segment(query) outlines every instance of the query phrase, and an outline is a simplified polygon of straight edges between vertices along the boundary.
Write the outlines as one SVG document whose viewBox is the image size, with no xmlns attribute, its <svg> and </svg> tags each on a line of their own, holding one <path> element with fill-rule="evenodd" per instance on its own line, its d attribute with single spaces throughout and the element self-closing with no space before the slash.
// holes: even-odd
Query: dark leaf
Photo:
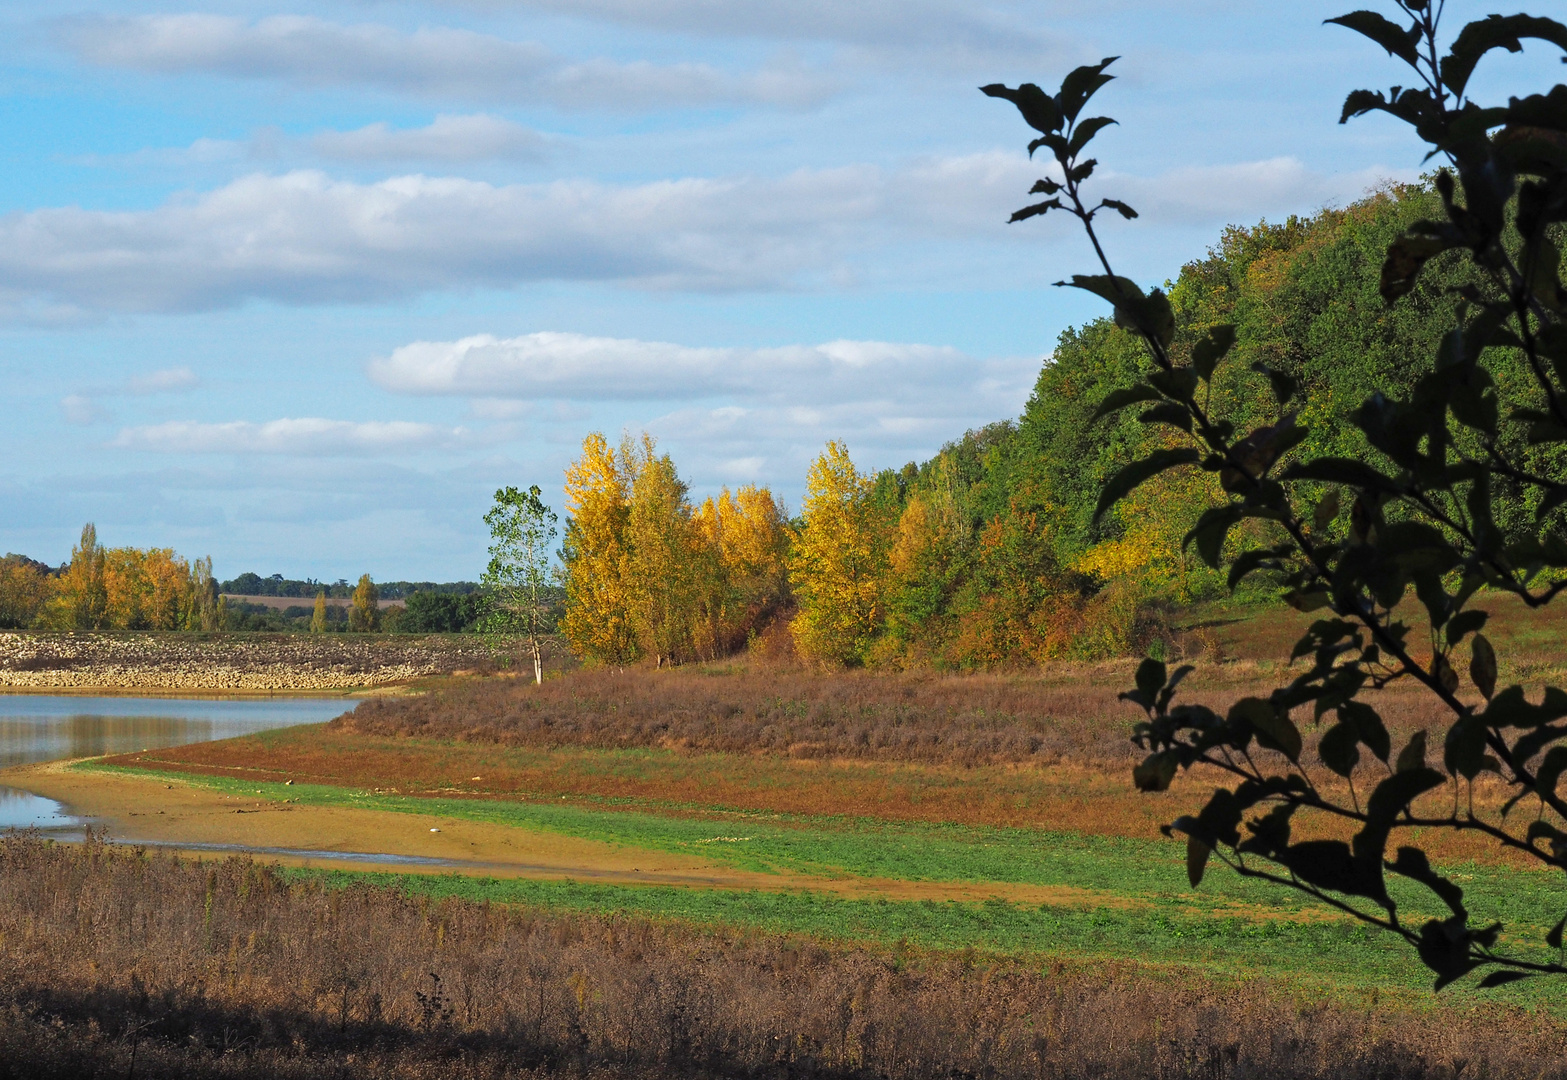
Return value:
<svg viewBox="0 0 1567 1080">
<path fill-rule="evenodd" d="M 1190 431 L 1192 421 L 1190 412 L 1184 405 L 1174 402 L 1163 402 L 1149 408 L 1139 415 L 1140 422 L 1151 425 L 1160 423 L 1175 427 L 1181 430 Z"/>
<path fill-rule="evenodd" d="M 1124 219 L 1131 220 L 1137 218 L 1138 214 L 1131 206 L 1120 200 L 1106 198 L 1101 200 L 1100 206 L 1116 210 Z"/>
<path fill-rule="evenodd" d="M 1089 423 L 1114 413 L 1130 405 L 1147 401 L 1160 401 L 1161 397 L 1158 391 L 1146 383 L 1139 383 L 1132 386 L 1120 388 L 1110 392 L 1101 403 Z"/>
<path fill-rule="evenodd" d="M 1514 53 L 1522 51 L 1521 38 L 1532 38 L 1548 41 L 1567 51 L 1567 28 L 1552 20 L 1519 14 L 1510 16 L 1493 15 L 1467 24 L 1452 44 L 1449 55 L 1442 60 L 1440 69 L 1443 82 L 1455 95 L 1462 95 L 1475 67 L 1484 54 L 1496 48 L 1502 48 Z"/>
<path fill-rule="evenodd" d="M 1534 973 L 1506 970 L 1492 972 L 1484 977 L 1478 984 L 1478 989 L 1489 989 L 1535 977 Z"/>
<path fill-rule="evenodd" d="M 1115 77 L 1104 74 L 1105 69 L 1119 57 L 1108 57 L 1096 65 L 1087 65 L 1079 67 L 1070 72 L 1063 81 L 1057 99 L 1060 112 L 1069 121 L 1075 121 L 1081 109 L 1097 90 Z"/>
<path fill-rule="evenodd" d="M 1241 520 L 1244 515 L 1243 507 L 1238 503 L 1228 503 L 1207 509 L 1183 539 L 1182 551 L 1195 541 L 1199 555 L 1208 566 L 1217 569 L 1220 563 L 1223 547 L 1230 528 Z"/>
<path fill-rule="evenodd" d="M 1064 121 L 1056 101 L 1046 94 L 1036 84 L 1026 83 L 1012 90 L 1001 84 L 991 84 L 980 88 L 982 93 L 992 97 L 1002 98 L 1013 102 L 1027 123 L 1036 130 L 1045 133 L 1059 131 Z"/>
<path fill-rule="evenodd" d="M 1136 672 L 1135 681 L 1137 689 L 1147 697 L 1152 700 L 1165 685 L 1167 670 L 1162 662 L 1152 658 L 1146 658 L 1140 664 Z"/>
<path fill-rule="evenodd" d="M 1497 675 L 1497 660 L 1493 646 L 1483 634 L 1476 634 L 1471 646 L 1472 656 L 1469 672 L 1471 679 L 1487 700 L 1491 699 L 1494 692 Z"/>
<path fill-rule="evenodd" d="M 1095 135 L 1105 127 L 1118 122 L 1108 117 L 1092 117 L 1084 120 L 1074 126 L 1068 146 L 1068 155 L 1074 157 L 1080 152 Z"/>
<path fill-rule="evenodd" d="M 1292 762 L 1297 764 L 1302 746 L 1301 736 L 1294 723 L 1269 700 L 1255 697 L 1247 697 L 1239 700 L 1232 706 L 1228 715 L 1231 722 L 1242 721 L 1254 728 L 1262 745 L 1282 752 Z"/>
<path fill-rule="evenodd" d="M 1393 872 L 1426 885 L 1443 901 L 1456 916 L 1466 919 L 1467 913 L 1463 903 L 1463 889 L 1432 870 L 1426 855 L 1420 849 L 1406 846 L 1398 848 L 1398 857 L 1394 862 L 1387 864 L 1387 868 Z"/>
<path fill-rule="evenodd" d="M 1420 40 L 1418 24 L 1410 29 L 1402 28 L 1378 13 L 1360 10 L 1339 17 L 1327 19 L 1325 23 L 1341 25 L 1362 34 L 1381 46 L 1391 55 L 1400 58 L 1413 67 L 1419 63 L 1418 45 Z"/>
<path fill-rule="evenodd" d="M 1220 324 L 1212 327 L 1207 334 L 1195 343 L 1192 350 L 1192 366 L 1204 380 L 1210 379 L 1218 363 L 1230 350 L 1234 345 L 1236 334 L 1234 326 L 1227 324 Z"/>
<path fill-rule="evenodd" d="M 1151 755 L 1133 769 L 1134 786 L 1141 792 L 1161 792 L 1168 789 L 1175 775 L 1178 765 L 1174 759 L 1163 753 Z"/>
<path fill-rule="evenodd" d="M 1391 304 L 1414 288 L 1425 264 L 1434 256 L 1457 245 L 1456 238 L 1416 235 L 1407 235 L 1397 239 L 1388 247 L 1381 271 L 1379 292 L 1386 303 Z"/>
<path fill-rule="evenodd" d="M 1199 886 L 1203 878 L 1207 862 L 1212 850 L 1209 845 L 1193 835 L 1189 835 L 1187 841 L 1186 863 L 1188 879 L 1193 888 Z"/>
<path fill-rule="evenodd" d="M 1425 759 L 1427 746 L 1427 733 L 1422 729 L 1413 735 L 1404 749 L 1399 753 L 1394 770 L 1399 773 L 1426 769 Z"/>
<path fill-rule="evenodd" d="M 1561 949 L 1563 942 L 1563 932 L 1567 927 L 1567 915 L 1564 915 L 1547 934 L 1545 940 L 1548 946 L 1552 948 Z"/>
<path fill-rule="evenodd" d="M 1464 637 L 1483 628 L 1488 619 L 1488 613 L 1482 609 L 1471 609 L 1456 614 L 1448 622 L 1445 630 L 1449 646 L 1455 646 L 1461 643 Z"/>
<path fill-rule="evenodd" d="M 1122 468 L 1105 484 L 1092 519 L 1097 523 L 1104 513 L 1137 487 L 1149 479 L 1177 466 L 1197 463 L 1202 456 L 1196 449 L 1188 448 L 1159 449 L 1142 459 Z"/>
<path fill-rule="evenodd" d="M 1342 722 L 1334 725 L 1319 739 L 1318 752 L 1323 764 L 1331 771 L 1343 777 L 1349 777 L 1359 761 L 1358 739 L 1351 726 Z"/>
</svg>

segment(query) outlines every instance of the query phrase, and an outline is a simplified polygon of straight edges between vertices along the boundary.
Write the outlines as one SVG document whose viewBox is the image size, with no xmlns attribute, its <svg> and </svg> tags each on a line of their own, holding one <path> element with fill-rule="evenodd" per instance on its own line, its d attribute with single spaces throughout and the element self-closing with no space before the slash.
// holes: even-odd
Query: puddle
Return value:
<svg viewBox="0 0 1567 1080">
<path fill-rule="evenodd" d="M 34 829 L 52 834 L 67 833 L 76 838 L 80 838 L 84 822 L 68 813 L 61 803 L 14 788 L 0 786 L 0 831 L 15 829 Z"/>
</svg>

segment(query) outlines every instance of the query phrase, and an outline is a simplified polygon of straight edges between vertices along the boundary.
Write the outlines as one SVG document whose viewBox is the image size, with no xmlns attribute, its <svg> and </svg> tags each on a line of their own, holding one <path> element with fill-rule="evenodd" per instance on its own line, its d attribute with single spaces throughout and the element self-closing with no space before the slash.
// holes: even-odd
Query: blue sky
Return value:
<svg viewBox="0 0 1567 1080">
<path fill-rule="evenodd" d="M 1122 121 L 1100 138 L 1101 193 L 1126 198 L 1144 217 L 1106 230 L 1122 272 L 1161 281 L 1212 243 L 1222 226 L 1342 204 L 1384 179 L 1414 176 L 1420 148 L 1389 120 L 1335 123 L 1346 91 L 1398 77 L 1375 47 L 1322 21 L 1343 6 L 1306 3 L 918 0 L 502 0 L 64 4 L 9 0 L 0 16 L 0 306 L 0 548 L 59 563 L 87 519 L 106 541 L 213 555 L 218 574 L 448 579 L 478 575 L 486 542 L 481 517 L 497 485 L 539 483 L 559 507 L 561 471 L 588 431 L 651 430 L 701 497 L 725 485 L 764 482 L 797 506 L 806 466 L 829 438 L 844 438 L 862 468 L 920 460 L 968 428 L 1018 413 L 1060 330 L 1097 313 L 1095 302 L 1048 284 L 1087 265 L 1085 245 L 1065 221 L 1005 225 L 1039 171 L 1025 160 L 1027 132 L 1011 107 L 978 94 L 982 82 L 1054 81 L 1073 65 L 1121 55 L 1095 106 Z M 1499 86 L 1531 60 L 1505 59 L 1490 70 Z"/>
</svg>

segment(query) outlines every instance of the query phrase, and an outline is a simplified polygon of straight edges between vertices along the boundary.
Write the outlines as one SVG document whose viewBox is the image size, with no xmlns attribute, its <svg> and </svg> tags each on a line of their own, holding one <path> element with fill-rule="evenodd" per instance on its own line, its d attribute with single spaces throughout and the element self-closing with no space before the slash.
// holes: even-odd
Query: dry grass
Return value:
<svg viewBox="0 0 1567 1080">
<path fill-rule="evenodd" d="M 855 949 L 769 935 L 713 933 L 631 919 L 565 916 L 452 901 L 434 904 L 364 887 L 339 892 L 285 880 L 245 859 L 205 865 L 111 850 L 95 843 L 68 849 L 14 836 L 0 842 L 0 1076 L 130 1075 L 132 1053 L 141 1076 L 263 1077 L 488 1077 L 555 1074 L 612 1077 L 675 1076 L 1087 1078 L 1421 1078 L 1465 1075 L 1563 1077 L 1567 1032 L 1558 1021 L 1500 1007 L 1452 1005 L 1417 1011 L 1293 1000 L 1257 983 L 1218 984 L 1130 965 L 1065 966 Z"/>
</svg>

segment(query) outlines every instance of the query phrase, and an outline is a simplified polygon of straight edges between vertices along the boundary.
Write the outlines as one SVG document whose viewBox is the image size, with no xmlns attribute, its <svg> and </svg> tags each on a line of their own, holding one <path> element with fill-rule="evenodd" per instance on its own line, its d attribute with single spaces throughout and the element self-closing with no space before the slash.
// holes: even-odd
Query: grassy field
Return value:
<svg viewBox="0 0 1567 1080">
<path fill-rule="evenodd" d="M 736 665 L 668 671 L 573 672 L 538 687 L 497 679 L 448 680 L 421 696 L 369 700 L 333 723 L 76 764 L 70 774 L 152 793 L 188 794 L 182 813 L 250 823 L 249 842 L 291 822 L 290 845 L 314 822 L 353 819 L 358 850 L 388 854 L 440 853 L 457 861 L 404 874 L 294 865 L 268 877 L 280 897 L 389 896 L 428 923 L 442 912 L 510 911 L 607 927 L 643 923 L 690 944 L 712 933 L 746 941 L 809 942 L 850 964 L 959 963 L 1032 975 L 1069 972 L 1078 1000 L 1133 993 L 1150 1042 L 1127 1058 L 1087 1069 L 1082 1051 L 1009 1064 L 996 1075 L 1359 1076 L 1556 1075 L 1567 1056 L 1567 987 L 1543 979 L 1479 993 L 1469 986 L 1432 994 L 1429 973 L 1408 948 L 1307 899 L 1214 869 L 1198 890 L 1186 882 L 1183 844 L 1161 838 L 1157 827 L 1199 804 L 1216 778 L 1193 774 L 1156 796 L 1132 790 L 1131 709 L 1115 697 L 1131 680 L 1133 660 L 1012 675 L 838 674 Z M 1507 946 L 1543 958 L 1542 937 L 1567 905 L 1567 884 L 1464 837 L 1418 837 L 1463 887 L 1475 921 L 1502 921 Z M 1187 685 L 1190 696 L 1217 705 L 1276 686 L 1300 617 L 1218 607 L 1192 614 L 1182 640 L 1207 656 Z M 1531 687 L 1562 672 L 1563 644 L 1553 618 L 1529 613 L 1496 634 L 1513 678 Z M 1420 694 L 1390 689 L 1376 699 L 1397 744 L 1437 722 Z M 425 999 L 389 955 L 384 997 L 413 1018 Z M 1177 1054 L 1156 1033 L 1188 1023 L 1184 992 L 1197 993 L 1208 1021 Z M 1127 1017 L 1077 1012 L 1056 1028 L 1061 1047 Z M 1426 893 L 1393 885 L 1406 921 L 1439 914 Z M 837 1068 L 856 1075 L 867 1067 L 842 1035 Z M 1263 1040 L 1262 1015 L 1310 1028 Z M 1476 808 L 1493 812 L 1507 793 L 1480 782 Z M 757 1059 L 725 1051 L 715 1069 L 753 1068 Z M 951 1057 L 905 1075 L 945 1075 L 958 1066 Z M 1344 1034 L 1376 1016 L 1380 1035 Z M 155 839 L 161 810 L 136 820 Z M 829 1009 L 857 1010 L 855 990 Z M 613 973 L 621 952 L 592 961 Z M 1314 783 L 1343 783 L 1316 769 Z"/>
</svg>

